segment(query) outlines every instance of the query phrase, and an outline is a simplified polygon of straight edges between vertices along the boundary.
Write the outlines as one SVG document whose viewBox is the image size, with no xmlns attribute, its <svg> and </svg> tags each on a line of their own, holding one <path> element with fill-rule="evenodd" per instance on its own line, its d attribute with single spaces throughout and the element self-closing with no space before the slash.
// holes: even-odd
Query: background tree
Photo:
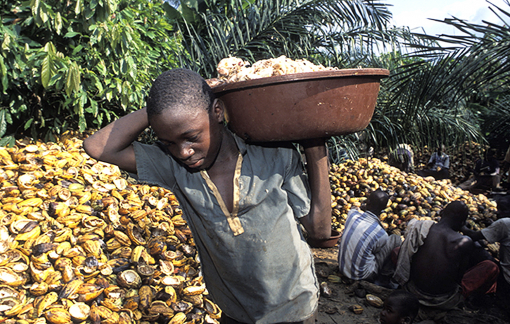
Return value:
<svg viewBox="0 0 510 324">
<path fill-rule="evenodd" d="M 310 0 L 306 1 L 290 0 L 271 1 L 267 0 L 205 0 L 179 1 L 175 0 L 171 6 L 168 2 L 165 7 L 170 17 L 176 20 L 176 30 L 182 35 L 184 48 L 187 54 L 180 57 L 182 65 L 197 71 L 207 78 L 216 77 L 216 65 L 223 57 L 236 56 L 253 63 L 258 60 L 277 57 L 284 55 L 292 59 L 305 58 L 315 63 L 344 68 L 353 67 L 367 63 L 366 56 L 376 56 L 376 48 L 380 48 L 381 42 L 395 40 L 396 36 L 387 29 L 391 15 L 386 5 L 376 0 L 354 0 L 350 1 L 324 0 Z"/>
<path fill-rule="evenodd" d="M 13 143 L 15 134 L 28 134 L 35 138 L 42 137 L 48 140 L 68 129 L 83 131 L 88 128 L 101 126 L 129 110 L 143 107 L 147 85 L 161 72 L 177 65 L 174 55 L 180 45 L 171 38 L 171 25 L 163 10 L 161 1 L 123 0 L 93 0 L 89 1 L 73 0 L 33 0 L 29 1 L 3 1 L 0 6 L 2 21 L 0 33 L 0 90 L 2 94 L 0 102 L 0 144 Z"/>
<path fill-rule="evenodd" d="M 423 123 L 428 126 L 421 129 L 430 131 L 430 139 L 442 138 L 448 144 L 457 145 L 466 140 L 474 140 L 481 143 L 489 141 L 493 146 L 507 147 L 510 136 L 510 97 L 507 92 L 510 68 L 508 57 L 510 50 L 510 28 L 507 23 L 510 18 L 509 8 L 501 8 L 493 5 L 489 8 L 501 19 L 501 23 L 474 24 L 459 18 L 449 18 L 439 22 L 455 27 L 459 31 L 459 35 L 442 35 L 435 37 L 422 34 L 416 36 L 432 41 L 427 44 L 412 44 L 413 51 L 406 56 L 417 62 L 396 68 L 388 84 L 389 97 L 380 108 L 387 113 L 398 111 L 400 115 L 406 114 L 404 128 L 412 131 L 405 133 L 405 140 L 412 141 L 414 136 L 413 126 Z M 430 145 L 432 141 L 414 140 L 419 145 Z M 506 5 L 510 5 L 509 1 L 505 0 Z"/>
<path fill-rule="evenodd" d="M 454 26 L 468 35 L 434 37 L 410 32 L 408 28 L 389 26 L 391 14 L 387 5 L 377 0 L 182 0 L 161 1 L 121 0 L 93 0 L 87 3 L 80 1 L 33 0 L 29 2 L 1 3 L 0 8 L 2 19 L 0 70 L 2 98 L 0 102 L 0 145 L 15 139 L 12 135 L 30 131 L 33 137 L 44 136 L 49 139 L 67 129 L 83 130 L 89 127 L 100 127 L 118 116 L 143 106 L 145 95 L 152 79 L 164 70 L 178 66 L 191 68 L 207 78 L 216 76 L 216 65 L 223 57 L 236 56 L 250 62 L 284 55 L 293 59 L 304 58 L 316 63 L 340 68 L 381 67 L 391 70 L 390 77 L 382 81 L 377 107 L 370 125 L 363 132 L 330 139 L 331 155 L 340 157 L 343 150 L 354 159 L 364 147 L 393 147 L 399 143 L 409 143 L 418 146 L 435 145 L 439 140 L 450 146 L 472 140 L 483 143 L 485 136 L 497 138 L 508 137 L 507 81 L 508 26 L 504 24 L 473 25 L 459 19 L 445 19 L 444 23 Z M 503 9 L 495 8 L 504 21 L 509 16 Z M 451 46 L 441 46 L 446 40 Z"/>
<path fill-rule="evenodd" d="M 246 1 L 240 0 L 206 0 L 184 1 L 175 0 L 166 4 L 166 9 L 170 17 L 176 20 L 176 29 L 183 38 L 183 45 L 187 55 L 180 55 L 182 65 L 197 71 L 206 77 L 216 77 L 216 64 L 224 57 L 235 56 L 251 62 L 283 55 L 293 59 L 304 58 L 316 63 L 340 68 L 381 67 L 393 70 L 404 63 L 405 59 L 401 54 L 408 44 L 427 45 L 430 41 L 417 36 L 410 32 L 408 28 L 397 28 L 389 24 L 391 14 L 385 4 L 373 0 L 335 1 L 311 0 L 307 1 L 285 0 L 281 1 L 259 0 Z M 377 109 L 373 121 L 367 130 L 362 133 L 333 138 L 329 142 L 333 157 L 342 156 L 341 152 L 346 151 L 348 156 L 355 158 L 359 153 L 359 147 L 392 145 L 399 142 L 402 120 L 406 115 L 398 115 Z M 384 98 L 388 97 L 384 80 L 380 96 Z M 422 123 L 419 128 L 429 126 Z"/>
</svg>

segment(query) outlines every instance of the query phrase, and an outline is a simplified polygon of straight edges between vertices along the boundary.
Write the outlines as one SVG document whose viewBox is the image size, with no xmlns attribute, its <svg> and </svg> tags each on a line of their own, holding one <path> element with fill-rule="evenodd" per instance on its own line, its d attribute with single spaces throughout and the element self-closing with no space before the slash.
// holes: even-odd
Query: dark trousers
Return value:
<svg viewBox="0 0 510 324">
<path fill-rule="evenodd" d="M 428 169 L 417 171 L 416 174 L 423 177 L 431 176 L 435 178 L 437 180 L 448 179 L 449 177 L 449 169 L 444 168 L 439 171 L 432 170 Z"/>
</svg>

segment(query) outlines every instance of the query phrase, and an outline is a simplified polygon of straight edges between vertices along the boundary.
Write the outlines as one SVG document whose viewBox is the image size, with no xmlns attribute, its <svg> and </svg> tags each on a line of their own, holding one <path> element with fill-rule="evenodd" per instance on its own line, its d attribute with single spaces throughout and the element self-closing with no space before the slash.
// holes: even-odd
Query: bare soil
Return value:
<svg viewBox="0 0 510 324">
<path fill-rule="evenodd" d="M 366 298 L 362 297 L 365 292 L 379 297 L 384 300 L 393 290 L 374 285 L 364 281 L 353 281 L 345 277 L 339 282 L 331 282 L 327 277 L 331 275 L 342 277 L 338 271 L 337 251 L 338 247 L 324 249 L 318 248 L 311 248 L 314 256 L 317 275 L 320 283 L 326 282 L 327 289 L 321 289 L 321 296 L 319 302 L 318 324 L 338 324 L 342 323 L 365 324 L 379 324 L 378 320 L 381 309 L 368 304 Z M 464 304 L 453 310 L 435 315 L 436 319 L 427 319 L 422 310 L 414 323 L 431 324 L 471 324 L 486 323 L 495 324 L 510 323 L 510 295 L 505 298 L 493 296 L 488 296 L 477 304 L 472 304 L 468 306 Z M 356 314 L 348 308 L 354 305 L 360 305 L 363 309 L 362 314 Z"/>
</svg>

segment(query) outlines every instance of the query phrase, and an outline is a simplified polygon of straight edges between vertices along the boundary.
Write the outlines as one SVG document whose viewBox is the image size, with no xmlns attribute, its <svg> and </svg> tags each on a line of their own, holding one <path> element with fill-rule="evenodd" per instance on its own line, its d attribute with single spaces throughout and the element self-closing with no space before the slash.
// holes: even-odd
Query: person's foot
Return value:
<svg viewBox="0 0 510 324">
<path fill-rule="evenodd" d="M 395 283 L 391 277 L 379 277 L 374 281 L 374 285 L 375 284 L 382 287 L 390 289 L 397 289 L 399 286 L 396 282 Z"/>
</svg>

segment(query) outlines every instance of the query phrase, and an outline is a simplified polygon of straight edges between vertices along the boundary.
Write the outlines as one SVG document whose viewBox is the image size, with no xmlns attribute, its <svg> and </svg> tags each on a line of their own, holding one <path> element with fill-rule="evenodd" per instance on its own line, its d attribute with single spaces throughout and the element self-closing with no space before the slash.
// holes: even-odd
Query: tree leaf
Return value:
<svg viewBox="0 0 510 324">
<path fill-rule="evenodd" d="M 82 0 L 77 0 L 76 3 L 75 9 L 75 13 L 77 16 L 81 13 L 83 8 L 81 7 L 83 7 Z"/>
<path fill-rule="evenodd" d="M 57 12 L 55 19 L 54 25 L 55 27 L 56 32 L 59 36 L 61 34 L 62 26 L 62 18 L 60 12 Z"/>
<path fill-rule="evenodd" d="M 87 126 L 87 124 L 84 116 L 83 115 L 79 117 L 79 121 L 78 126 L 80 132 L 82 132 L 86 130 Z"/>
<path fill-rule="evenodd" d="M 9 86 L 9 82 L 7 72 L 6 65 L 5 67 L 3 56 L 0 55 L 0 70 L 1 82 L 3 91 L 2 91 L 5 95 Z"/>
<path fill-rule="evenodd" d="M 34 119 L 33 117 L 31 118 L 26 122 L 24 126 L 24 130 L 27 130 L 31 125 Z"/>
<path fill-rule="evenodd" d="M 8 136 L 2 137 L 0 140 L 0 146 L 3 147 L 7 146 L 12 147 L 14 144 L 15 140 L 14 136 L 10 135 Z"/>
<path fill-rule="evenodd" d="M 54 69 L 55 71 L 53 55 L 51 53 L 47 53 L 46 57 L 43 60 L 41 68 L 41 82 L 44 88 L 47 88 L 53 75 L 54 75 Z"/>
<path fill-rule="evenodd" d="M 56 53 L 56 49 L 54 44 L 50 41 L 51 42 L 47 42 L 44 47 L 43 50 L 48 53 L 51 54 L 55 55 Z"/>
<path fill-rule="evenodd" d="M 80 88 L 80 85 L 81 77 L 79 68 L 76 62 L 72 62 L 68 69 L 66 81 L 66 85 L 65 90 L 66 93 L 69 97 L 73 92 L 77 92 Z"/>
<path fill-rule="evenodd" d="M 0 111 L 0 137 L 2 137 L 5 133 L 7 129 L 7 124 L 5 116 L 7 110 L 3 109 L 1 110 Z"/>
<path fill-rule="evenodd" d="M 81 82 L 81 74 L 80 69 L 76 62 L 73 62 L 73 68 L 74 72 L 73 77 L 74 91 L 78 91 L 80 88 Z"/>
<path fill-rule="evenodd" d="M 42 23 L 46 23 L 47 22 L 49 18 L 48 15 L 48 11 L 46 7 L 46 4 L 42 3 L 39 8 L 38 16 L 39 16 Z"/>
<path fill-rule="evenodd" d="M 112 91 L 112 90 L 110 87 L 106 92 L 105 94 L 106 98 L 110 103 L 111 101 L 113 96 Z"/>
<path fill-rule="evenodd" d="M 72 56 L 78 55 L 76 54 L 78 53 L 83 49 L 83 45 L 82 46 L 81 44 L 77 46 L 73 49 Z"/>
<path fill-rule="evenodd" d="M 86 111 L 89 113 L 90 113 L 95 117 L 97 117 L 98 113 L 98 105 L 97 101 L 93 100 L 90 100 L 90 105 L 87 109 Z"/>
<path fill-rule="evenodd" d="M 78 35 L 80 35 L 82 34 L 78 32 L 74 32 L 70 31 L 68 32 L 63 36 L 66 38 L 71 38 Z"/>
</svg>

